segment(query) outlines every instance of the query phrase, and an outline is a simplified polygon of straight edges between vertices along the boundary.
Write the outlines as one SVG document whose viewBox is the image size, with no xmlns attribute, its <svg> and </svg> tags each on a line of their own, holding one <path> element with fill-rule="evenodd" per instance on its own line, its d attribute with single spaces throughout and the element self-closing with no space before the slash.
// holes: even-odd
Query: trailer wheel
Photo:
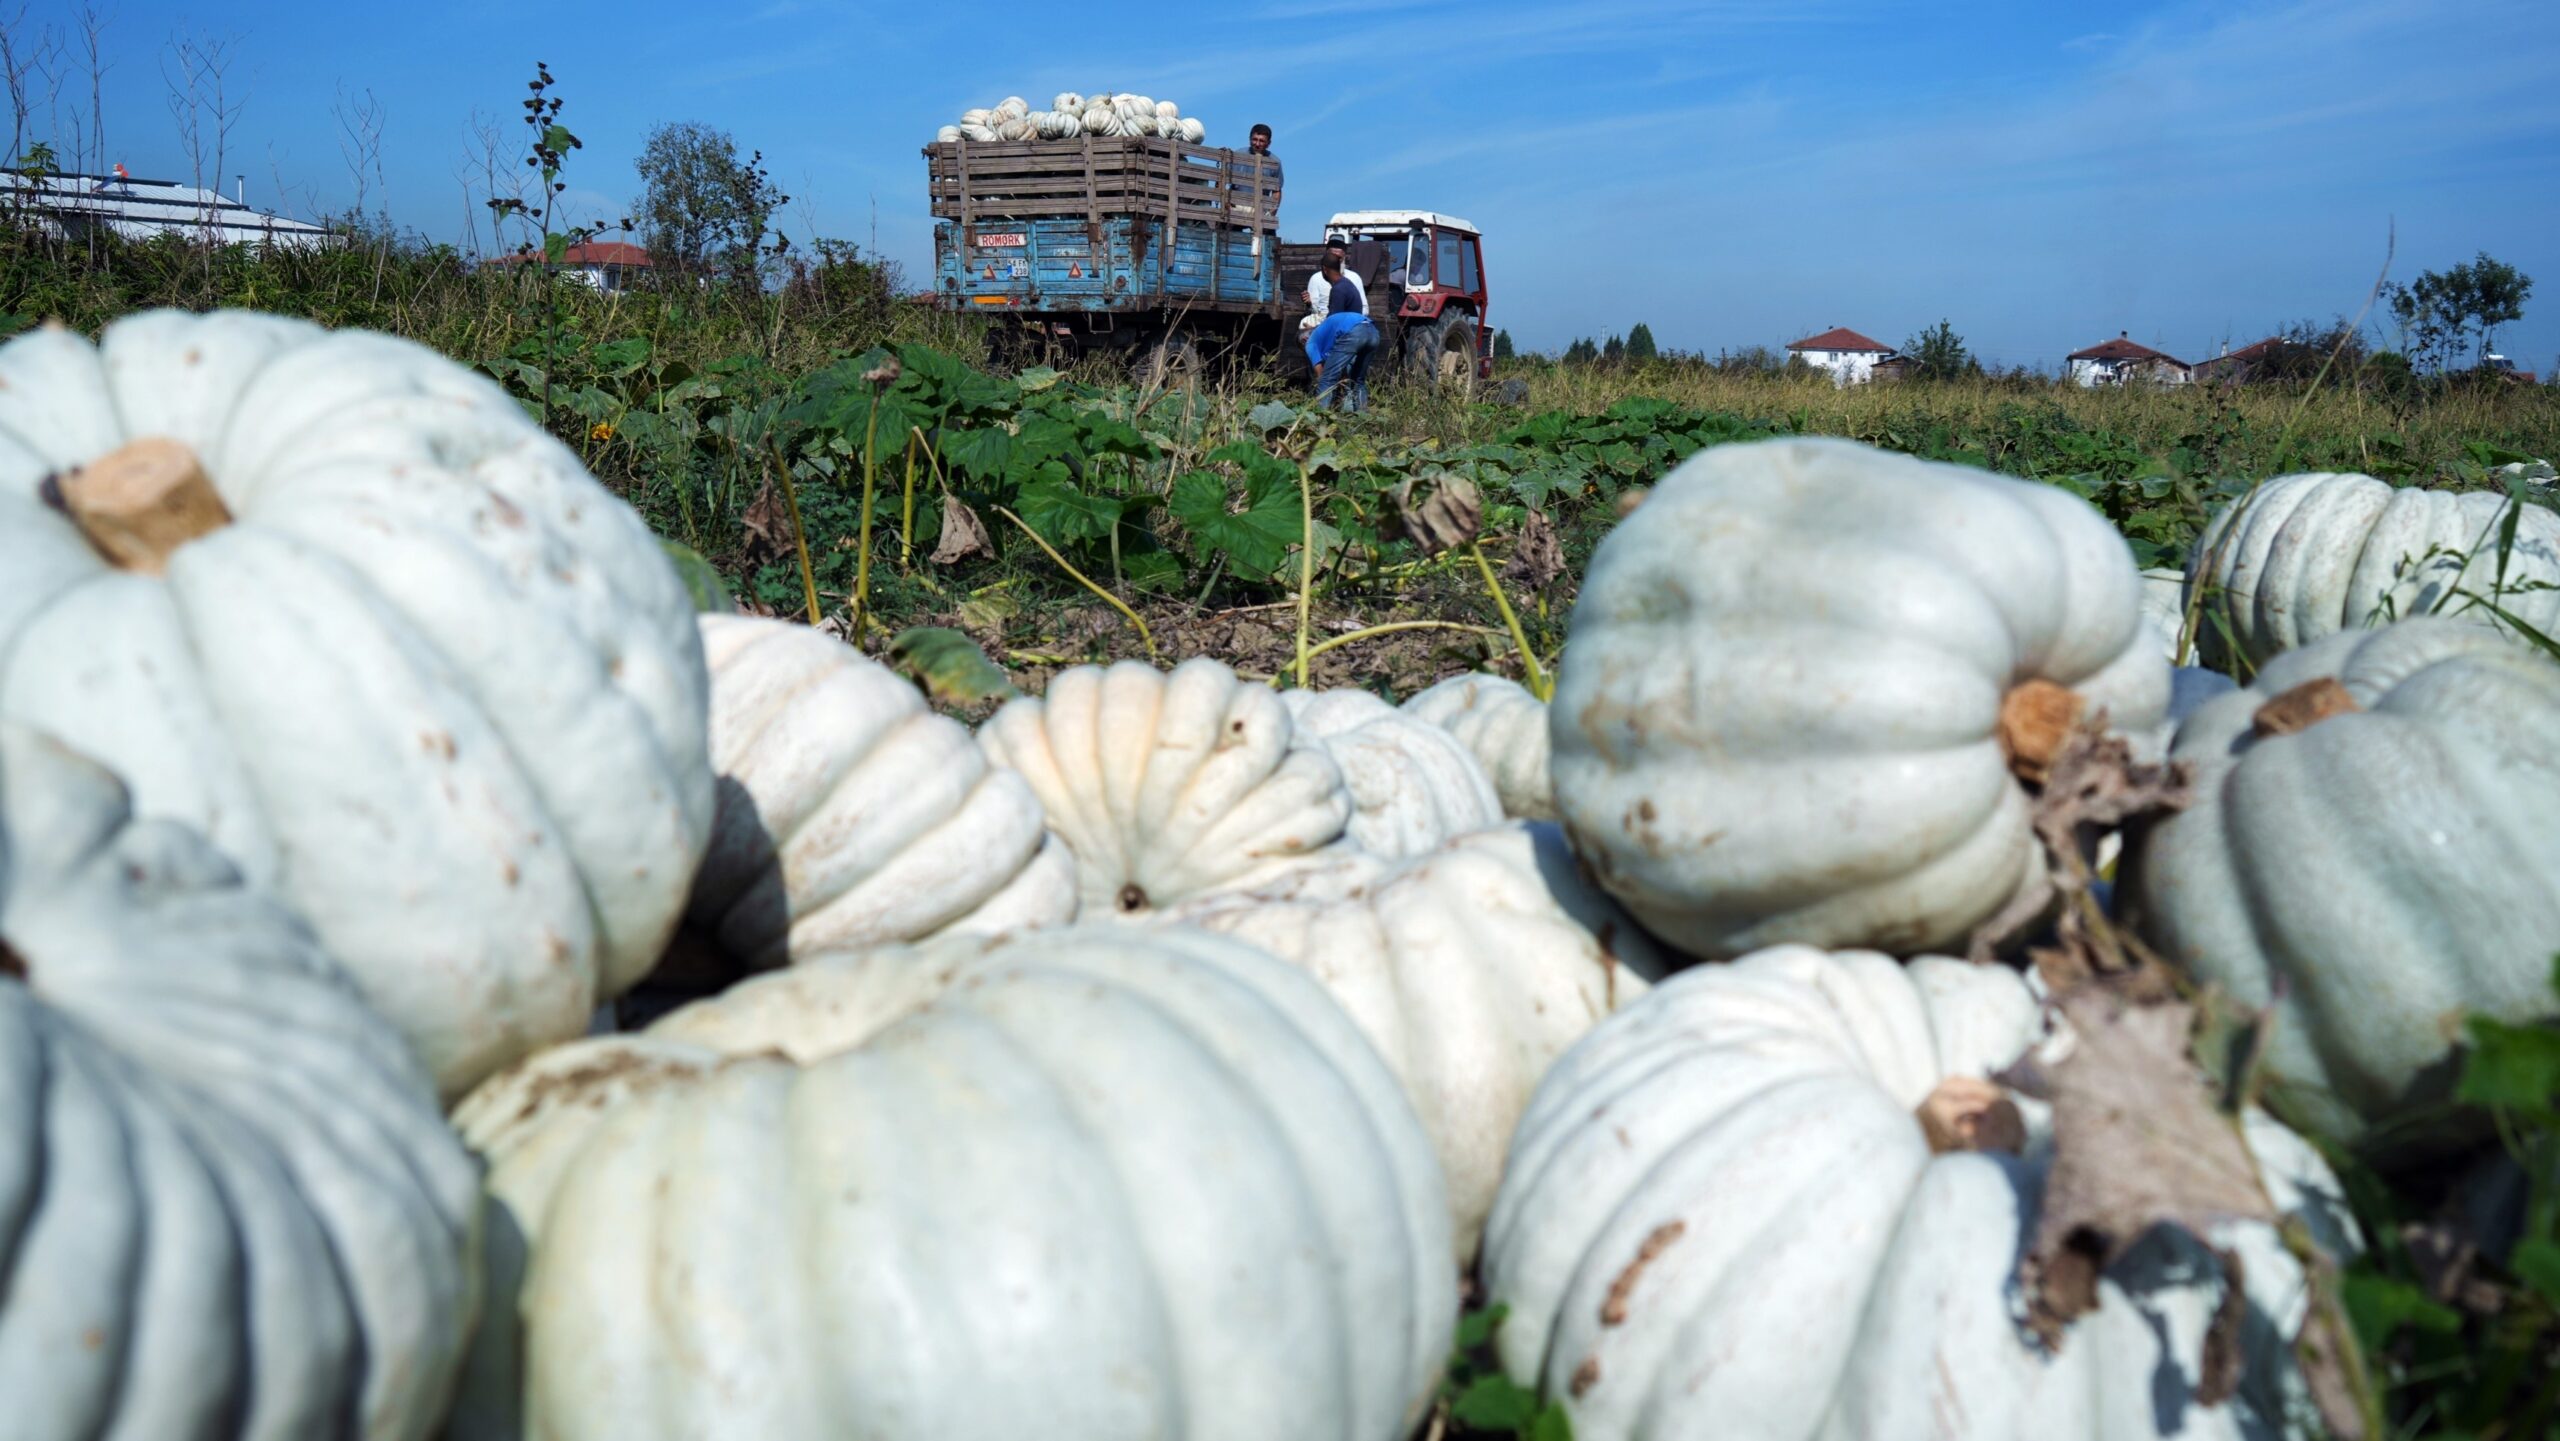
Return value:
<svg viewBox="0 0 2560 1441">
<path fill-rule="evenodd" d="M 1133 379 L 1141 389 L 1164 390 L 1197 390 L 1206 365 L 1198 348 L 1190 338 L 1174 331 L 1139 349 L 1132 365 Z"/>
<path fill-rule="evenodd" d="M 1454 390 L 1462 398 L 1472 398 L 1477 384 L 1477 328 L 1472 316 L 1462 311 L 1449 311 L 1427 324 L 1415 328 L 1409 336 L 1407 355 L 1411 374 L 1415 379 Z"/>
</svg>

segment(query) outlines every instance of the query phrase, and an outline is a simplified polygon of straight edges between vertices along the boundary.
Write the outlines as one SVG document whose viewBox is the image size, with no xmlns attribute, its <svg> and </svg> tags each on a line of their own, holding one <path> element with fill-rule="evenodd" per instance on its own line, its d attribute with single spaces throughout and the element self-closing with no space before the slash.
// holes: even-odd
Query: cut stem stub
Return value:
<svg viewBox="0 0 2560 1441">
<path fill-rule="evenodd" d="M 44 498 L 70 516 L 96 551 L 119 570 L 156 576 L 164 573 L 169 556 L 181 546 L 231 523 L 230 513 L 191 448 L 167 437 L 145 437 L 133 440 L 83 467 L 47 480 Z"/>
<path fill-rule="evenodd" d="M 2015 1154 L 2023 1151 L 2026 1141 L 2024 1118 L 2016 1105 L 1997 1084 L 1979 1077 L 1957 1076 L 1944 1078 L 1914 1112 L 1932 1153 L 1999 1150 Z"/>
<path fill-rule="evenodd" d="M 1996 733 L 2013 774 L 2030 783 L 2042 783 L 2083 710 L 2083 698 L 2068 688 L 2043 678 L 2030 678 L 2011 688 L 2001 700 Z"/>
</svg>

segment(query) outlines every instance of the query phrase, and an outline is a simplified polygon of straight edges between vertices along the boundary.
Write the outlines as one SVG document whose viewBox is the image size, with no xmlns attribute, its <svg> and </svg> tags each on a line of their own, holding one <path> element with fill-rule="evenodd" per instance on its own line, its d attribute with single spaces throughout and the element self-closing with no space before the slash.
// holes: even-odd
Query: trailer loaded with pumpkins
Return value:
<svg viewBox="0 0 2560 1441">
<path fill-rule="evenodd" d="M 1361 279 L 1383 342 L 1377 368 L 1421 380 L 1470 388 L 1491 374 L 1491 345 L 1481 231 L 1467 220 L 1429 209 L 1367 209 L 1335 212 L 1318 241 L 1291 243 L 1279 238 L 1281 170 L 1273 158 L 1167 135 L 1076 135 L 1038 139 L 980 141 L 963 134 L 924 146 L 935 231 L 934 304 L 1011 321 L 1007 337 L 1029 354 L 1056 360 L 1100 352 L 1125 357 L 1143 384 L 1184 385 L 1217 363 L 1263 364 L 1304 379 L 1308 366 L 1297 340 L 1309 282 L 1330 239 L 1346 241 L 1346 266 Z"/>
</svg>

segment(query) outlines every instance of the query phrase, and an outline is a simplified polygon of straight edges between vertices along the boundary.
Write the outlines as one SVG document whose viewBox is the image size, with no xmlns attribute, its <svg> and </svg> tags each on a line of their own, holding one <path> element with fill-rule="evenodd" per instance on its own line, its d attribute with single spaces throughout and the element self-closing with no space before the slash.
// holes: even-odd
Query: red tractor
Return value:
<svg viewBox="0 0 2560 1441">
<path fill-rule="evenodd" d="M 1468 221 L 1433 211 L 1374 209 L 1336 212 L 1325 225 L 1325 239 L 1346 241 L 1346 269 L 1360 277 L 1368 299 L 1368 313 L 1382 331 L 1382 362 L 1401 367 L 1403 374 L 1468 390 L 1492 374 L 1492 346 L 1481 232 Z M 1325 246 L 1321 244 L 1284 244 L 1279 251 L 1280 304 L 1290 317 L 1305 313 L 1307 282 L 1319 265 Z"/>
</svg>

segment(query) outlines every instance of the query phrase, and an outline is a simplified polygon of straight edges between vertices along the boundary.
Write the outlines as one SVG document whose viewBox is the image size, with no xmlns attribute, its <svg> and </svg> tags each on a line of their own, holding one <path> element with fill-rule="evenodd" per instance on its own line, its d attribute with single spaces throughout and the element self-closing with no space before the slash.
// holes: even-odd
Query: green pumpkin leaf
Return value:
<svg viewBox="0 0 2560 1441">
<path fill-rule="evenodd" d="M 1233 571 L 1255 580 L 1271 579 L 1279 572 L 1302 535 L 1300 504 L 1293 490 L 1270 489 L 1256 499 L 1249 492 L 1246 508 L 1231 513 L 1229 482 L 1213 472 L 1192 471 L 1176 479 L 1167 506 L 1202 550 L 1224 552 Z"/>
<path fill-rule="evenodd" d="M 2509 1264 L 2519 1279 L 2549 1302 L 2560 1306 L 2560 1242 L 2537 1237 L 2520 1241 L 2513 1250 Z"/>
<path fill-rule="evenodd" d="M 2477 1105 L 2539 1110 L 2560 1103 L 2560 1028 L 2510 1025 L 2488 1017 L 2472 1016 L 2465 1022 L 2470 1041 L 2456 1093 L 2459 1100 Z"/>
<path fill-rule="evenodd" d="M 697 613 L 726 613 L 735 609 L 719 571 L 696 551 L 677 541 L 661 538 L 661 546 L 673 566 Z"/>
<path fill-rule="evenodd" d="M 1572 1441 L 1573 1433 L 1569 1415 L 1560 1404 L 1551 1403 L 1540 1411 L 1527 1432 L 1527 1441 Z"/>
<path fill-rule="evenodd" d="M 647 361 L 651 353 L 651 343 L 644 337 L 629 337 L 598 345 L 589 357 L 597 369 L 611 376 L 618 377 L 630 374 Z"/>
<path fill-rule="evenodd" d="M 1488 1308 L 1465 1313 L 1460 1319 L 1456 1328 L 1454 1345 L 1459 1352 L 1470 1351 L 1489 1344 L 1507 1312 L 1507 1303 L 1498 1302 Z"/>
<path fill-rule="evenodd" d="M 948 627 L 914 627 L 901 632 L 891 639 L 885 654 L 891 666 L 914 681 L 936 704 L 963 705 L 985 700 L 1010 698 L 1020 693 L 1007 676 L 965 633 Z"/>
<path fill-rule="evenodd" d="M 2376 1353 L 2406 1325 L 2428 1334 L 2449 1335 L 2461 1331 L 2461 1315 L 2431 1300 L 2414 1284 L 2364 1272 L 2352 1272 L 2343 1277 L 2342 1298 L 2362 1348 L 2369 1354 Z"/>
<path fill-rule="evenodd" d="M 1286 403 L 1278 401 L 1268 401 L 1253 407 L 1246 416 L 1247 423 L 1265 433 L 1287 428 L 1297 417 L 1298 412 Z"/>
<path fill-rule="evenodd" d="M 1124 504 L 1120 497 L 1096 494 L 1079 489 L 1060 476 L 1047 475 L 1023 486 L 1017 497 L 1017 509 L 1027 523 L 1054 546 L 1107 537 L 1120 522 Z M 1043 471 L 1064 471 L 1055 461 L 1043 463 Z"/>
<path fill-rule="evenodd" d="M 1505 1375 L 1495 1374 L 1480 1377 L 1471 1382 L 1452 1404 L 1450 1417 L 1461 1424 L 1479 1430 L 1516 1434 L 1528 1427 L 1537 1415 L 1539 1409 L 1537 1396 Z"/>
</svg>

